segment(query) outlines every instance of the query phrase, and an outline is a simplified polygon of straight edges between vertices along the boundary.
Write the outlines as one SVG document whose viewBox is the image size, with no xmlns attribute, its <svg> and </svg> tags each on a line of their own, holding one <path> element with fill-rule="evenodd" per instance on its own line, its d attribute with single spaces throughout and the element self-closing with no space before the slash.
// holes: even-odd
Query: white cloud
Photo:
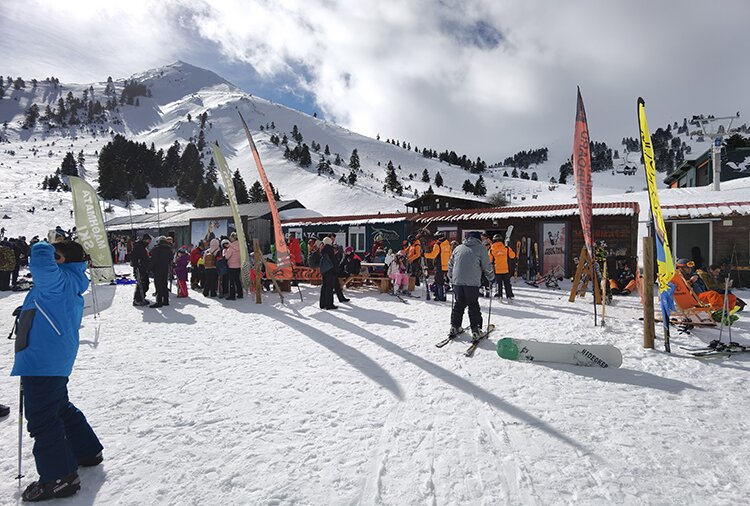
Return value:
<svg viewBox="0 0 750 506">
<path fill-rule="evenodd" d="M 740 110 L 750 111 L 745 85 L 750 78 L 750 67 L 742 62 L 750 47 L 744 25 L 750 14 L 750 5 L 741 0 L 729 0 L 716 4 L 693 1 L 628 2 L 515 0 L 432 0 L 359 2 L 328 0 L 254 0 L 131 2 L 121 5 L 91 3 L 6 1 L 0 17 L 0 30 L 12 35 L 0 43 L 0 61 L 30 76 L 41 65 L 55 65 L 80 79 L 101 79 L 107 74 L 126 75 L 179 58 L 195 62 L 194 55 L 211 50 L 220 52 L 212 69 L 221 73 L 221 59 L 248 63 L 263 79 L 285 81 L 295 75 L 301 88 L 312 94 L 325 115 L 360 133 L 408 140 L 412 145 L 449 148 L 494 161 L 518 149 L 572 143 L 576 84 L 582 88 L 593 138 L 616 142 L 624 135 L 637 136 L 635 101 L 640 94 L 648 101 L 650 123 L 657 126 L 696 112 L 724 114 Z"/>
</svg>

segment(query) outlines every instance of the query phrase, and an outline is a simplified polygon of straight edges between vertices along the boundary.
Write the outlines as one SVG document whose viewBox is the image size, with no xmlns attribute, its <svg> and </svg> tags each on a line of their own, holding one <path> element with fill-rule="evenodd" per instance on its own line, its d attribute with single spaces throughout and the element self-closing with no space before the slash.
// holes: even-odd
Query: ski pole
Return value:
<svg viewBox="0 0 750 506">
<path fill-rule="evenodd" d="M 19 480 L 19 487 L 20 485 L 20 481 L 24 476 L 22 473 L 22 451 L 23 429 L 23 404 L 24 400 L 22 380 L 23 379 L 19 378 L 19 407 L 18 430 L 18 473 L 16 479 Z"/>
<path fill-rule="evenodd" d="M 490 327 L 490 323 L 492 311 L 492 299 L 495 298 L 491 296 L 490 298 L 487 325 L 487 331 L 489 334 Z M 492 292 L 492 283 L 490 283 L 490 292 Z"/>
</svg>

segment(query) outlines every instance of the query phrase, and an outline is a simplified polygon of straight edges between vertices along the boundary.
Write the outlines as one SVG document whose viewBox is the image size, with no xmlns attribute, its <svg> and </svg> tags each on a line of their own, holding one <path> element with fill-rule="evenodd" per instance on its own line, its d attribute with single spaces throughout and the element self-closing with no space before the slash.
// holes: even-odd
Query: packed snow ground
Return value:
<svg viewBox="0 0 750 506">
<path fill-rule="evenodd" d="M 569 304 L 565 290 L 534 289 L 519 281 L 514 305 L 493 301 L 491 319 L 499 328 L 472 358 L 464 358 L 467 336 L 439 350 L 434 345 L 447 331 L 450 304 L 411 299 L 405 303 L 371 289 L 347 290 L 352 300 L 331 313 L 317 309 L 318 288 L 305 286 L 281 304 L 277 295 L 264 292 L 262 306 L 252 298 L 231 302 L 205 298 L 194 291 L 161 310 L 133 308 L 133 285 L 96 287 L 100 316 L 93 316 L 89 295 L 81 335 L 81 347 L 70 385 L 71 398 L 86 414 L 105 446 L 103 466 L 80 470 L 83 487 L 77 496 L 58 504 L 313 504 L 525 504 L 742 504 L 750 494 L 745 465 L 750 459 L 748 408 L 749 357 L 693 359 L 678 347 L 711 340 L 719 331 L 702 329 L 689 336 L 673 335 L 673 354 L 642 348 L 641 306 L 637 296 L 618 298 L 607 310 L 606 326 L 594 327 L 590 296 Z M 505 336 L 564 342 L 612 343 L 622 350 L 625 362 L 619 370 L 508 362 L 497 357 L 493 343 Z M 6 341 L 5 360 L 0 362 L 0 402 L 12 405 L 11 415 L 0 422 L 4 451 L 0 464 L 0 494 L 5 504 L 21 503 L 15 480 L 18 379 L 8 377 L 13 357 L 13 341 Z M 24 433 L 22 486 L 36 478 L 29 436 Z M 10 330 L 12 309 L 21 303 L 24 293 L 1 292 L 0 309 Z M 744 316 L 732 331 L 736 340 L 750 343 L 750 326 Z M 481 300 L 486 319 L 489 303 Z"/>
</svg>

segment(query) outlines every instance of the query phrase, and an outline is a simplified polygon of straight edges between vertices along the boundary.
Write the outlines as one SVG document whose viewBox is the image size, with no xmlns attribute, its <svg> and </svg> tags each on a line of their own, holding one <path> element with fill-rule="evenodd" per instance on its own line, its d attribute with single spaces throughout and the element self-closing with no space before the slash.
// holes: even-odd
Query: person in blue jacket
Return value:
<svg viewBox="0 0 750 506">
<path fill-rule="evenodd" d="M 67 385 L 79 348 L 79 332 L 84 306 L 83 295 L 89 284 L 85 271 L 87 266 L 83 247 L 74 241 L 64 240 L 54 244 L 39 242 L 32 247 L 29 267 L 35 283 L 23 302 L 16 333 L 15 360 L 11 375 L 21 377 L 28 430 L 34 441 L 33 453 L 40 479 L 28 485 L 22 495 L 24 501 L 38 501 L 74 495 L 80 488 L 77 466 L 96 466 L 103 460 L 102 453 L 103 447 L 84 415 L 68 399 Z"/>
</svg>

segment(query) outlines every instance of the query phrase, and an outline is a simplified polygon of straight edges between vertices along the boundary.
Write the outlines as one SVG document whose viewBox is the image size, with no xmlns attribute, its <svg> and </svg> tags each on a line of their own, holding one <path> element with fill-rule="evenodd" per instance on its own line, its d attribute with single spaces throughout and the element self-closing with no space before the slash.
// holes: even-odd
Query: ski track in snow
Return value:
<svg viewBox="0 0 750 506">
<path fill-rule="evenodd" d="M 447 332 L 450 304 L 411 299 L 408 305 L 369 288 L 347 291 L 352 300 L 333 313 L 317 309 L 317 288 L 303 286 L 304 303 L 294 293 L 283 306 L 275 294 L 264 293 L 264 305 L 256 306 L 252 298 L 230 303 L 206 298 L 192 290 L 189 299 L 171 299 L 171 306 L 158 311 L 131 307 L 133 286 L 97 287 L 98 319 L 88 293 L 78 360 L 70 384 L 71 400 L 82 409 L 106 446 L 103 466 L 81 470 L 83 487 L 77 496 L 59 504 L 194 504 L 353 505 L 740 504 L 750 493 L 744 470 L 750 451 L 740 436 L 748 431 L 747 382 L 750 361 L 745 357 L 696 360 L 678 348 L 710 340 L 719 331 L 703 328 L 688 336 L 673 332 L 673 354 L 643 348 L 638 297 L 617 298 L 607 310 L 607 326 L 594 328 L 590 298 L 568 304 L 565 290 L 532 289 L 519 282 L 515 304 L 492 302 L 492 320 L 499 328 L 469 359 L 462 355 L 470 341 L 466 334 L 439 350 L 433 345 Z M 494 351 L 494 341 L 509 335 L 543 340 L 613 343 L 623 351 L 623 367 L 611 370 L 503 361 Z M 20 503 L 16 481 L 17 379 L 9 377 L 13 341 L 7 341 L 6 360 L 0 362 L 1 402 L 12 405 L 11 415 L 0 423 L 6 450 L 0 464 L 0 495 L 9 503 Z M 25 433 L 23 454 L 24 486 L 36 477 L 31 450 L 32 440 Z M 9 315 L 24 294 L 0 293 L 0 313 Z M 732 332 L 736 340 L 750 342 L 750 327 L 742 317 Z M 481 299 L 486 323 L 488 299 Z"/>
</svg>

